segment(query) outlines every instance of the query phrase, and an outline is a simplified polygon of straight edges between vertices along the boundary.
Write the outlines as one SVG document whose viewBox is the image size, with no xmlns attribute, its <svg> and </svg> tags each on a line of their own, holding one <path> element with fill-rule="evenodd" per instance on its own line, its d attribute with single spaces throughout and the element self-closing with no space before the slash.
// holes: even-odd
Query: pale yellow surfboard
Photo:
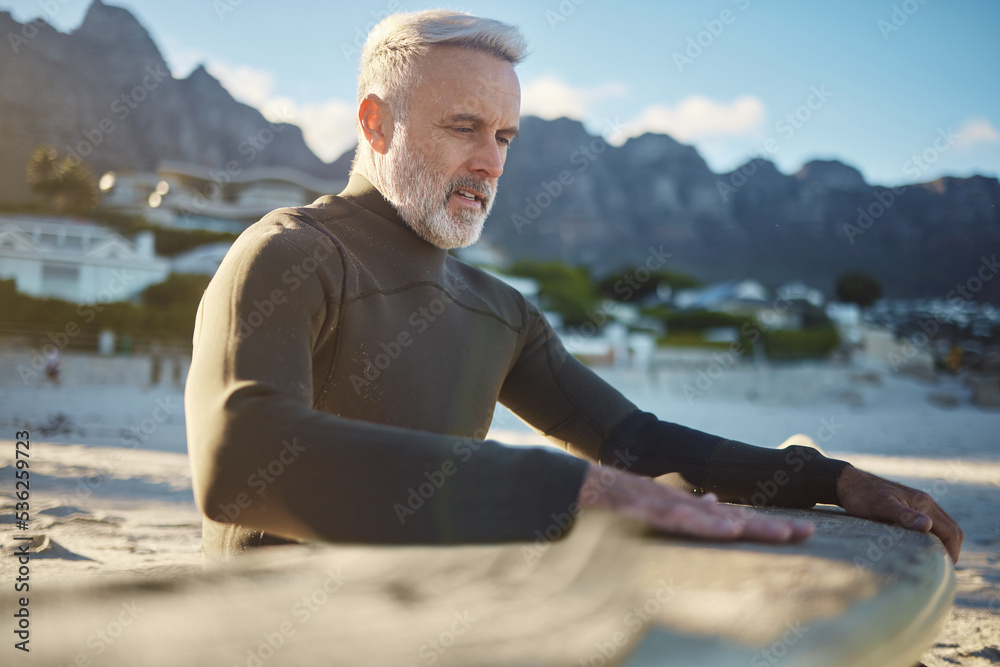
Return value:
<svg viewBox="0 0 1000 667">
<path fill-rule="evenodd" d="M 953 600 L 953 568 L 936 538 L 826 512 L 808 512 L 819 524 L 818 534 L 803 544 L 780 547 L 708 544 L 664 537 L 604 512 L 584 515 L 566 538 L 557 542 L 457 547 L 294 546 L 261 549 L 225 569 L 174 578 L 94 580 L 32 588 L 32 653 L 13 656 L 9 646 L 3 647 L 4 665 L 238 666 L 459 666 L 538 665 L 603 667 L 770 665 L 912 666 L 934 641 Z M 11 591 L 0 593 L 0 616 L 10 619 L 17 602 Z"/>
</svg>

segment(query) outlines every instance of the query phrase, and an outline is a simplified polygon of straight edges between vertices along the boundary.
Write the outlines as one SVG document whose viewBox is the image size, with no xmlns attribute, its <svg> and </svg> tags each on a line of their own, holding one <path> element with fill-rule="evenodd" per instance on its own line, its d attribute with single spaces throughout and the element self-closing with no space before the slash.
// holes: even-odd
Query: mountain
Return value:
<svg viewBox="0 0 1000 667">
<path fill-rule="evenodd" d="M 756 159 L 729 173 L 713 174 L 693 147 L 683 145 L 664 135 L 643 135 L 617 147 L 591 135 L 577 121 L 522 118 L 519 135 L 509 153 L 496 203 L 483 238 L 509 257 L 558 258 L 566 262 L 586 264 L 599 274 L 641 266 L 651 254 L 650 246 L 672 253 L 670 268 L 689 272 L 707 281 L 751 276 L 773 286 L 798 278 L 831 294 L 836 277 L 845 270 L 864 269 L 882 282 L 889 297 L 947 297 L 950 291 L 971 281 L 975 299 L 1000 302 L 1000 279 L 990 280 L 998 271 L 994 257 L 1000 250 L 1000 184 L 995 177 L 948 178 L 891 189 L 867 183 L 859 171 L 838 161 L 813 160 L 791 175 L 780 173 L 772 162 Z"/>
<path fill-rule="evenodd" d="M 97 176 L 110 169 L 154 170 L 160 160 L 177 160 L 222 170 L 233 159 L 243 166 L 292 166 L 312 175 L 330 180 L 347 177 L 345 161 L 328 164 L 316 157 L 305 143 L 300 128 L 292 124 L 268 122 L 257 110 L 238 102 L 201 66 L 184 79 L 175 79 L 146 29 L 127 10 L 93 1 L 79 27 L 70 34 L 62 34 L 40 19 L 23 26 L 7 12 L 0 11 L 0 32 L 9 42 L 0 52 L 0 201 L 22 200 L 28 197 L 23 171 L 31 150 L 44 142 L 54 145 L 61 155 L 77 153 Z"/>
<path fill-rule="evenodd" d="M 811 161 L 794 174 L 782 174 L 770 161 L 754 160 L 729 173 L 714 174 L 695 149 L 665 135 L 645 134 L 616 147 L 589 133 L 578 121 L 525 118 L 510 153 L 484 240 L 507 259 L 537 258 L 587 264 L 595 274 L 640 267 L 657 252 L 670 253 L 670 268 L 694 274 L 704 280 L 753 277 L 773 286 L 795 278 L 831 293 L 836 276 L 849 268 L 868 271 L 883 283 L 887 297 L 944 297 L 959 284 L 977 286 L 972 299 L 1000 301 L 1000 283 L 991 257 L 1000 249 L 1000 184 L 994 177 L 946 178 L 893 190 L 866 182 L 859 171 L 838 161 Z M 31 149 L 47 142 L 64 154 L 71 149 L 98 175 L 109 169 L 153 170 L 164 159 L 223 169 L 234 159 L 242 166 L 290 166 L 324 179 L 342 179 L 348 174 L 350 153 L 328 165 L 311 153 L 296 125 L 269 123 L 257 110 L 238 102 L 201 66 L 184 79 L 174 79 L 146 29 L 128 11 L 94 0 L 78 30 L 64 35 L 40 20 L 24 26 L 0 10 L 0 35 L 6 35 L 11 48 L 0 49 L 0 202 L 28 199 L 23 172 Z"/>
</svg>

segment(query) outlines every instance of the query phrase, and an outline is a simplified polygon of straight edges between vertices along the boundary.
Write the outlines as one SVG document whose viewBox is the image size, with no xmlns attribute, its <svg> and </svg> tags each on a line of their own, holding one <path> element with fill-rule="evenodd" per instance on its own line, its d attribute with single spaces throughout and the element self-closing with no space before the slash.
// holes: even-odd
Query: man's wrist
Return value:
<svg viewBox="0 0 1000 667">
<path fill-rule="evenodd" d="M 608 491 L 616 476 L 616 472 L 610 468 L 590 463 L 582 482 L 577 500 L 579 509 L 602 508 L 608 508 L 612 506 Z"/>
<path fill-rule="evenodd" d="M 843 461 L 827 458 L 819 450 L 797 444 L 781 449 L 761 448 L 736 441 L 726 440 L 719 445 L 708 463 L 702 488 L 706 492 L 714 492 L 721 500 L 763 506 L 777 506 L 807 508 L 819 503 L 836 504 L 838 500 L 837 488 L 839 476 L 848 464 Z"/>
<path fill-rule="evenodd" d="M 848 463 L 841 471 L 837 478 L 836 487 L 837 500 L 836 504 L 841 507 L 844 507 L 843 499 L 845 498 L 847 490 L 859 471 L 852 465 Z"/>
</svg>

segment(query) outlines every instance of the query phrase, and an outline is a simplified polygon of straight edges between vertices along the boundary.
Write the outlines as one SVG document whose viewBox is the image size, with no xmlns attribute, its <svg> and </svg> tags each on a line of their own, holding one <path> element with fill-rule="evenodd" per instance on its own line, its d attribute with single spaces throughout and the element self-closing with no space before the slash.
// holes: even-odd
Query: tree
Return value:
<svg viewBox="0 0 1000 667">
<path fill-rule="evenodd" d="M 26 177 L 27 183 L 33 192 L 45 198 L 54 199 L 61 188 L 60 175 L 60 164 L 56 150 L 50 146 L 42 146 L 35 149 L 30 155 L 26 171 Z"/>
<path fill-rule="evenodd" d="M 556 261 L 521 260 L 513 264 L 507 271 L 512 275 L 526 277 L 536 280 L 539 286 L 539 297 L 544 308 L 561 314 L 566 325 L 573 326 L 582 324 L 590 320 L 590 311 L 597 307 L 599 300 L 586 267 L 571 267 Z"/>
<path fill-rule="evenodd" d="M 49 200 L 56 210 L 88 211 L 96 207 L 100 200 L 99 189 L 95 178 L 90 170 L 78 160 L 67 158 L 60 161 L 57 151 L 51 146 L 44 145 L 35 149 L 29 158 L 26 170 L 26 179 L 30 189 L 35 193 Z"/>
<path fill-rule="evenodd" d="M 838 279 L 835 288 L 835 293 L 838 300 L 847 303 L 854 303 L 863 308 L 869 307 L 882 296 L 882 289 L 880 283 L 867 273 L 856 271 L 842 274 Z"/>
</svg>

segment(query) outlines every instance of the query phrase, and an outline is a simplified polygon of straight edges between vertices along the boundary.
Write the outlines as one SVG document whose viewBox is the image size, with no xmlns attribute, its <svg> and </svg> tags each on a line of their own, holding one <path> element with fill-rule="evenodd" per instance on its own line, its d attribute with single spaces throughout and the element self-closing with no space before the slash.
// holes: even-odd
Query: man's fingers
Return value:
<svg viewBox="0 0 1000 667">
<path fill-rule="evenodd" d="M 929 494 L 925 492 L 907 489 L 912 492 L 904 499 L 907 509 L 909 522 L 900 522 L 907 527 L 923 532 L 930 532 L 939 538 L 954 562 L 957 563 L 964 535 L 957 523 L 939 506 Z"/>
<path fill-rule="evenodd" d="M 940 539 L 953 562 L 957 563 L 964 535 L 955 521 L 926 493 L 917 491 L 910 496 L 896 502 L 896 511 L 891 515 L 900 524 L 909 529 L 921 532 L 930 532 Z"/>
<path fill-rule="evenodd" d="M 887 480 L 857 469 L 849 465 L 843 471 L 838 481 L 837 492 L 841 506 L 854 516 L 890 523 L 896 523 L 913 530 L 932 533 L 940 539 L 953 561 L 957 563 L 964 536 L 960 527 L 937 503 L 930 494 Z"/>
<path fill-rule="evenodd" d="M 746 508 L 706 502 L 701 498 L 696 500 L 679 503 L 671 502 L 660 507 L 658 512 L 646 519 L 651 526 L 665 531 L 710 539 L 729 540 L 738 539 L 774 543 L 803 540 L 815 532 L 812 523 L 771 517 Z"/>
<path fill-rule="evenodd" d="M 649 515 L 644 518 L 650 526 L 668 532 L 704 538 L 726 540 L 737 539 L 744 532 L 741 522 L 714 510 L 716 506 L 698 500 L 678 502 L 672 499 L 665 503 L 651 505 Z"/>
<path fill-rule="evenodd" d="M 742 535 L 744 539 L 763 542 L 773 542 L 778 543 L 790 541 L 793 533 L 791 522 L 753 517 L 746 519 L 741 519 L 743 527 Z"/>
<path fill-rule="evenodd" d="M 932 525 L 929 531 L 939 538 L 948 552 L 954 563 L 957 563 L 964 537 L 964 533 L 955 521 L 942 509 L 936 505 L 931 514 Z"/>
<path fill-rule="evenodd" d="M 718 503 L 715 495 L 711 493 L 699 496 L 628 473 L 612 472 L 610 481 L 599 477 L 599 470 L 595 465 L 588 472 L 579 496 L 581 507 L 608 508 L 641 521 L 655 529 L 679 535 L 726 541 L 740 539 L 774 543 L 803 540 L 815 532 L 812 523 L 769 516 L 744 507 Z"/>
<path fill-rule="evenodd" d="M 958 526 L 942 509 L 934 515 L 941 514 L 935 518 L 921 514 L 912 529 L 924 532 L 930 532 L 940 539 L 953 562 L 957 564 L 964 536 L 963 532 Z"/>
<path fill-rule="evenodd" d="M 741 538 L 760 542 L 779 543 L 801 541 L 812 535 L 815 531 L 815 526 L 812 522 L 771 517 L 743 507 L 733 509 L 738 512 L 743 526 Z"/>
<path fill-rule="evenodd" d="M 898 507 L 896 514 L 896 522 L 909 529 L 921 532 L 927 532 L 931 529 L 933 522 L 931 518 L 925 514 L 901 503 L 897 503 Z"/>
<path fill-rule="evenodd" d="M 958 530 L 958 534 L 950 533 L 943 535 L 934 532 L 941 540 L 953 562 L 953 563 L 957 564 L 964 536 L 961 530 Z"/>
<path fill-rule="evenodd" d="M 810 521 L 797 520 L 793 522 L 793 530 L 792 541 L 801 541 L 810 537 L 814 534 L 816 529 L 815 524 Z"/>
</svg>

